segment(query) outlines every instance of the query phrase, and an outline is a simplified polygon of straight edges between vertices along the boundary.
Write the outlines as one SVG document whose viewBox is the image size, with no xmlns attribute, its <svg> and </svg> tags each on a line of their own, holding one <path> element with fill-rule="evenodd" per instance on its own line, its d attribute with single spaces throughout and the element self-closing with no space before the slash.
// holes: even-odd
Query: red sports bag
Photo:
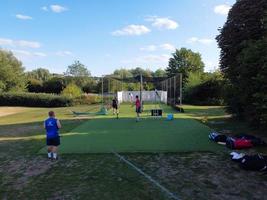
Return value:
<svg viewBox="0 0 267 200">
<path fill-rule="evenodd" d="M 236 139 L 234 142 L 234 148 L 236 149 L 240 149 L 249 148 L 253 147 L 253 145 L 251 141 L 252 140 L 240 139 Z"/>
</svg>

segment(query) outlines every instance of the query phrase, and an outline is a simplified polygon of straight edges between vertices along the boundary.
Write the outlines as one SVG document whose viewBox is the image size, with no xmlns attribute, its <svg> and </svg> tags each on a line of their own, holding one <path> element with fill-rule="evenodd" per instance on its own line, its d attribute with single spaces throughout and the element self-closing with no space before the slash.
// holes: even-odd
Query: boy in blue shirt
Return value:
<svg viewBox="0 0 267 200">
<path fill-rule="evenodd" d="M 51 159 L 55 159 L 55 161 L 58 157 L 57 156 L 57 149 L 60 144 L 60 138 L 58 130 L 61 128 L 61 124 L 59 120 L 55 118 L 55 114 L 54 111 L 50 111 L 48 114 L 49 118 L 44 121 L 44 127 L 46 130 L 46 141 L 48 153 L 48 158 Z"/>
</svg>

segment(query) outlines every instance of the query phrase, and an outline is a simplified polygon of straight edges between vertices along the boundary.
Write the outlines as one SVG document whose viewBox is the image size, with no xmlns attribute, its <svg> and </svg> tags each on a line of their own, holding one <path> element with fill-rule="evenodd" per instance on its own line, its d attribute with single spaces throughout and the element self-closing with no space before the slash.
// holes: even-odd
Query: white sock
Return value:
<svg viewBox="0 0 267 200">
<path fill-rule="evenodd" d="M 48 158 L 52 158 L 52 152 L 48 152 Z"/>
<path fill-rule="evenodd" d="M 53 153 L 53 158 L 56 159 L 57 157 L 57 153 Z"/>
</svg>

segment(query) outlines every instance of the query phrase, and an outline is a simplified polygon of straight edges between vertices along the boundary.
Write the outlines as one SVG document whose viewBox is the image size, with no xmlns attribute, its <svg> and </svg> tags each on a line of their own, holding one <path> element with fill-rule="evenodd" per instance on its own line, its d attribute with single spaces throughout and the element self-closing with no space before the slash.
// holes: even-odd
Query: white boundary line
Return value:
<svg viewBox="0 0 267 200">
<path fill-rule="evenodd" d="M 137 167 L 129 161 L 127 160 L 122 156 L 117 153 L 118 152 L 112 151 L 113 154 L 121 160 L 125 162 L 127 164 L 133 168 L 139 173 L 145 177 L 151 182 L 161 189 L 164 193 L 165 192 L 171 199 L 180 200 L 175 194 L 171 192 L 150 176 Z"/>
</svg>

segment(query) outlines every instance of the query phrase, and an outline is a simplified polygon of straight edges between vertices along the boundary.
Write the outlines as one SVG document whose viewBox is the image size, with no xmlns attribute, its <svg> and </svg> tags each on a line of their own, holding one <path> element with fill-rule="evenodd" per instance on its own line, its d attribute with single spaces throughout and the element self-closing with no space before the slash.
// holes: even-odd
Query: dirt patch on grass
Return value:
<svg viewBox="0 0 267 200">
<path fill-rule="evenodd" d="M 1 126 L 0 132 L 0 136 L 5 136 L 3 137 L 10 136 L 23 136 L 36 135 L 36 133 L 40 133 L 39 134 L 44 132 L 44 130 L 42 126 L 42 123 L 38 123 L 40 124 L 29 124 L 31 125 L 25 124 L 20 124 L 11 126 L 7 125 Z"/>
<path fill-rule="evenodd" d="M 0 107 L 0 117 L 1 117 L 14 114 L 22 112 L 26 110 L 26 108 L 20 107 Z"/>
<path fill-rule="evenodd" d="M 12 184 L 14 189 L 16 190 L 20 190 L 24 188 L 29 182 L 31 178 L 42 174 L 48 171 L 56 162 L 49 161 L 49 160 L 39 156 L 32 159 L 26 158 L 22 158 L 15 160 L 10 161 L 6 167 L 6 174 L 10 174 L 14 177 L 16 177 Z"/>
<path fill-rule="evenodd" d="M 228 156 L 224 154 L 202 153 L 188 153 L 186 154 L 165 154 L 154 156 L 149 155 L 133 157 L 131 156 L 127 158 L 138 164 L 138 166 L 176 194 L 182 199 L 231 199 L 235 200 L 250 199 L 264 199 L 266 191 L 267 183 L 266 176 L 259 172 L 246 171 L 239 168 L 238 164 L 230 160 Z"/>
</svg>

